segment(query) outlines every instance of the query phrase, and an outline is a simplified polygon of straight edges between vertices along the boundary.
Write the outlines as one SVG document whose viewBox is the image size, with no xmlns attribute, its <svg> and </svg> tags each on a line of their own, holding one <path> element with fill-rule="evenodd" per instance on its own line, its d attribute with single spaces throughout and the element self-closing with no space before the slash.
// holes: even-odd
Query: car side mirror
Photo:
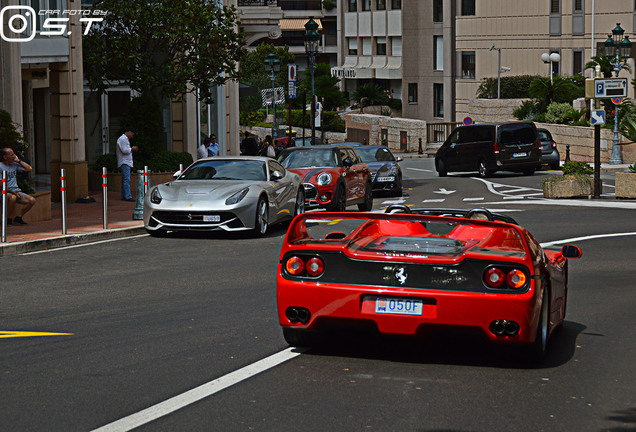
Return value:
<svg viewBox="0 0 636 432">
<path fill-rule="evenodd" d="M 402 157 L 397 157 L 396 162 L 400 162 L 404 160 L 403 159 Z"/>
<path fill-rule="evenodd" d="M 564 245 L 561 251 L 562 255 L 566 258 L 579 258 L 582 256 L 582 252 L 580 248 L 574 245 Z"/>
<path fill-rule="evenodd" d="M 348 157 L 344 159 L 343 163 L 344 167 L 348 169 L 352 167 L 353 165 L 354 164 L 352 159 Z"/>
<path fill-rule="evenodd" d="M 280 180 L 285 176 L 279 171 L 273 171 L 271 175 L 271 179 L 274 181 L 276 181 Z"/>
<path fill-rule="evenodd" d="M 180 170 L 175 172 L 174 171 L 173 176 L 175 179 L 179 177 L 182 173 L 182 171 Z"/>
</svg>

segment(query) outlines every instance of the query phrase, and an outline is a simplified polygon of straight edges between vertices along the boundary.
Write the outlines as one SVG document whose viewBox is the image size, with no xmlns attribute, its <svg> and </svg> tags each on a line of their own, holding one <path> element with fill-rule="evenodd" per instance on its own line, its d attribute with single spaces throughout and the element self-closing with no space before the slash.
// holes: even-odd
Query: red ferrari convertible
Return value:
<svg viewBox="0 0 636 432">
<path fill-rule="evenodd" d="M 412 211 L 403 206 L 394 206 L 402 213 L 304 213 L 294 219 L 283 242 L 276 282 L 278 317 L 286 341 L 293 346 L 310 346 L 324 325 L 372 324 L 380 333 L 416 336 L 433 328 L 478 329 L 492 341 L 528 346 L 537 359 L 543 358 L 550 335 L 564 321 L 567 295 L 567 258 L 579 258 L 582 252 L 574 245 L 565 245 L 559 250 L 544 250 L 529 232 L 507 216 L 495 215 L 484 209 L 470 210 L 428 210 Z"/>
</svg>

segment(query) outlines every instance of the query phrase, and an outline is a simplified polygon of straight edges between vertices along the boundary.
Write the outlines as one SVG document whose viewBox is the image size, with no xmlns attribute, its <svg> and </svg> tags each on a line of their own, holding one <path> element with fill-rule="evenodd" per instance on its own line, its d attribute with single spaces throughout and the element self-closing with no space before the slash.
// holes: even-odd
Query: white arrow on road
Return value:
<svg viewBox="0 0 636 432">
<path fill-rule="evenodd" d="M 445 189 L 445 188 L 441 188 L 437 191 L 433 191 L 434 193 L 448 195 L 456 192 L 455 190 L 451 190 L 451 191 Z"/>
</svg>

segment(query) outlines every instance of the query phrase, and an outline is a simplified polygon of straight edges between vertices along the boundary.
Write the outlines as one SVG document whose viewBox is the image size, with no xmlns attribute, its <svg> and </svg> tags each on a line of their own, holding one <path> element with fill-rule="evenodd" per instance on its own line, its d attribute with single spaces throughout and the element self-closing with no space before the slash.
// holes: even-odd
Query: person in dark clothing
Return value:
<svg viewBox="0 0 636 432">
<path fill-rule="evenodd" d="M 246 130 L 245 137 L 241 143 L 241 154 L 251 156 L 259 156 L 259 147 L 257 142 L 255 138 Z"/>
</svg>

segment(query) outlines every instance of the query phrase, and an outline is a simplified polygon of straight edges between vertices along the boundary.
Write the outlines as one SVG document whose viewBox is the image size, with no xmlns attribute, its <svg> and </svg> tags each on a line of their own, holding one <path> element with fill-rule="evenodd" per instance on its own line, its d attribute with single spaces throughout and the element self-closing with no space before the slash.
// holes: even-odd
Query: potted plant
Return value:
<svg viewBox="0 0 636 432">
<path fill-rule="evenodd" d="M 617 198 L 636 198 L 636 164 L 628 166 L 628 172 L 622 173 L 616 173 L 615 182 L 615 194 Z"/>
<path fill-rule="evenodd" d="M 593 192 L 593 182 L 590 176 L 594 170 L 585 162 L 570 161 L 565 163 L 563 167 L 563 175 L 552 176 L 544 179 L 542 182 L 543 193 L 545 198 L 570 198 L 584 196 L 589 197 Z"/>
</svg>

